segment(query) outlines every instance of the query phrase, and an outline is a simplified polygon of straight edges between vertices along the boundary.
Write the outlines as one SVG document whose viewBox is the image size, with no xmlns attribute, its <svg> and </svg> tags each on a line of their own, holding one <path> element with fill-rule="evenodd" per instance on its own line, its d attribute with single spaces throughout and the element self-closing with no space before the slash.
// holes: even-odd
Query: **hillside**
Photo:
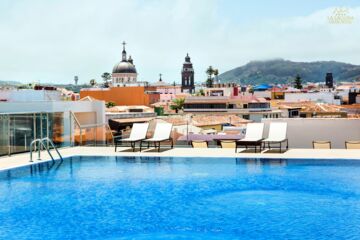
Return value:
<svg viewBox="0 0 360 240">
<path fill-rule="evenodd" d="M 332 71 L 335 81 L 347 81 L 360 80 L 360 66 L 340 62 L 330 61 L 306 62 L 296 62 L 280 59 L 275 60 L 261 61 L 252 61 L 245 65 L 220 74 L 218 79 L 222 82 L 235 82 L 243 84 L 254 84 L 267 83 L 280 84 L 293 82 L 294 77 L 299 74 L 304 82 L 324 82 L 326 73 Z"/>
</svg>

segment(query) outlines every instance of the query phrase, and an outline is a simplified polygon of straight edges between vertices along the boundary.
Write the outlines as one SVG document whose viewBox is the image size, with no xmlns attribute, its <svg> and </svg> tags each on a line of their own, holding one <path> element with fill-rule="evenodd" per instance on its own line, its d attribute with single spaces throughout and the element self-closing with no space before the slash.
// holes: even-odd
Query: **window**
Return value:
<svg viewBox="0 0 360 240">
<path fill-rule="evenodd" d="M 129 109 L 129 112 L 143 112 L 143 109 Z"/>
<path fill-rule="evenodd" d="M 299 111 L 295 110 L 297 111 L 291 111 L 291 112 L 290 116 L 293 117 L 299 116 Z"/>
</svg>

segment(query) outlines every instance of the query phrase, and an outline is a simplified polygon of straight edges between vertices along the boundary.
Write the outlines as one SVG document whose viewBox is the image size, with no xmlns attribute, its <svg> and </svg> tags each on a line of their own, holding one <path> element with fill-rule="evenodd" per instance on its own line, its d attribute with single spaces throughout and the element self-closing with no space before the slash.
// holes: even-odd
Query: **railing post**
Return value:
<svg viewBox="0 0 360 240">
<path fill-rule="evenodd" d="M 41 153 L 42 147 L 41 142 L 39 139 L 38 150 L 38 160 L 41 160 Z"/>
<path fill-rule="evenodd" d="M 36 113 L 33 113 L 33 138 L 34 140 L 37 139 L 36 133 L 37 135 L 36 126 Z M 37 148 L 36 144 L 35 143 L 35 147 L 34 145 L 35 149 L 36 152 Z"/>
<path fill-rule="evenodd" d="M 33 162 L 32 157 L 32 147 L 33 143 L 31 141 L 30 148 L 30 162 Z"/>
<path fill-rule="evenodd" d="M 70 139 L 70 146 L 72 147 L 74 146 L 72 134 L 73 134 L 72 127 L 73 127 L 72 120 L 72 115 L 70 110 L 69 112 L 69 119 L 70 123 L 69 121 L 70 129 L 70 133 L 69 131 L 70 137 L 69 135 Z"/>
<path fill-rule="evenodd" d="M 97 143 L 97 127 L 93 128 L 95 129 L 94 136 L 94 145 L 96 146 L 97 145 L 96 141 Z"/>
<path fill-rule="evenodd" d="M 11 135 L 10 131 L 11 123 L 10 124 L 11 118 L 9 114 L 8 116 L 8 132 L 7 130 L 8 138 L 8 155 L 11 156 Z"/>
</svg>

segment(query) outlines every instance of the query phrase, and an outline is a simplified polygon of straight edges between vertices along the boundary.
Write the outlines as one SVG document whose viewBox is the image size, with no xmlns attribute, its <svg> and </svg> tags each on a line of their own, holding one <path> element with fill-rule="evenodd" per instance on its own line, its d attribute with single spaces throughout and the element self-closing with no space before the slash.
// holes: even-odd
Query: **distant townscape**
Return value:
<svg viewBox="0 0 360 240">
<path fill-rule="evenodd" d="M 157 81 L 139 81 L 135 61 L 136 57 L 129 54 L 124 41 L 119 62 L 114 65 L 111 72 L 100 73 L 99 78 L 86 80 L 86 84 L 79 84 L 79 77 L 74 75 L 73 84 L 62 85 L 56 84 L 23 84 L 11 81 L 1 82 L 0 89 L 0 112 L 11 117 L 5 119 L 11 123 L 0 125 L 7 134 L 1 136 L 3 144 L 9 141 L 15 146 L 9 148 L 4 145 L 0 149 L 2 155 L 12 152 L 21 152 L 29 149 L 28 142 L 41 132 L 42 136 L 50 136 L 58 146 L 110 143 L 117 137 L 123 137 L 129 134 L 134 123 L 153 122 L 164 122 L 173 124 L 173 138 L 177 144 L 186 145 L 192 139 L 212 139 L 218 136 L 222 138 L 237 139 L 245 132 L 248 123 L 255 123 L 273 119 L 360 119 L 360 66 L 330 61 L 324 62 L 299 63 L 283 60 L 257 61 L 251 62 L 244 66 L 222 73 L 215 66 L 210 66 L 206 69 L 197 69 L 191 58 L 191 53 L 184 53 L 183 60 L 178 79 L 167 79 L 160 72 Z M 36 123 L 34 127 L 37 117 L 44 117 L 51 125 L 46 131 Z"/>
</svg>

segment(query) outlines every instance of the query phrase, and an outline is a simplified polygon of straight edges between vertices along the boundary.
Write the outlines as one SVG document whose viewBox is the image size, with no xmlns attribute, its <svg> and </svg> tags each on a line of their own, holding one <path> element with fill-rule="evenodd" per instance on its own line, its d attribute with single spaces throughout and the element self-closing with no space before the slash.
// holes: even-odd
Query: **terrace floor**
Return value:
<svg viewBox="0 0 360 240">
<path fill-rule="evenodd" d="M 126 147 L 119 147 L 117 152 L 114 151 L 114 147 L 71 147 L 60 149 L 60 152 L 64 158 L 66 157 L 83 155 L 81 156 L 148 156 L 171 157 L 207 157 L 211 162 L 211 158 L 227 157 L 248 158 L 284 158 L 289 159 L 293 158 L 318 159 L 353 159 L 360 160 L 360 150 L 332 149 L 291 149 L 283 153 L 279 153 L 275 150 L 268 152 L 256 153 L 248 151 L 244 149 L 238 149 L 238 153 L 235 153 L 234 149 L 210 148 L 205 149 L 183 148 L 166 149 L 165 147 L 159 152 L 151 148 L 147 150 L 132 152 L 130 148 Z M 3 170 L 38 163 L 37 157 L 34 152 L 33 156 L 34 162 L 32 163 L 28 162 L 30 158 L 29 153 L 24 153 L 8 156 L 0 157 L 0 170 Z M 42 161 L 48 161 L 51 159 L 46 152 L 42 152 Z M 57 156 L 55 152 L 51 152 L 56 159 Z"/>
</svg>

